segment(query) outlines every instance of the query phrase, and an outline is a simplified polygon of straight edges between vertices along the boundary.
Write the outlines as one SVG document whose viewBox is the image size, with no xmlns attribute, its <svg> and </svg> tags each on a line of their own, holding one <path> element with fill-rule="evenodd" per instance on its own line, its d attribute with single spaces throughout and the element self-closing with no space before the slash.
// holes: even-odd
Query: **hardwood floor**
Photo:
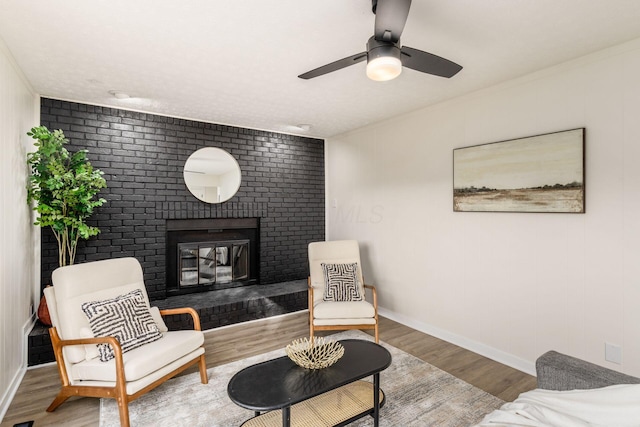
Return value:
<svg viewBox="0 0 640 427">
<path fill-rule="evenodd" d="M 380 339 L 506 401 L 514 400 L 520 393 L 535 388 L 537 382 L 534 377 L 471 352 L 388 319 L 380 318 Z M 60 383 L 55 366 L 44 366 L 27 372 L 0 426 L 9 427 L 20 422 L 35 420 L 34 427 L 58 425 L 71 426 L 97 426 L 99 419 L 99 398 L 71 398 L 53 413 L 44 412 L 58 392 Z M 283 347 L 294 339 L 308 335 L 307 311 L 289 315 L 215 329 L 205 333 L 205 343 L 208 367 L 216 366 Z M 195 367 L 186 373 L 196 372 Z"/>
</svg>

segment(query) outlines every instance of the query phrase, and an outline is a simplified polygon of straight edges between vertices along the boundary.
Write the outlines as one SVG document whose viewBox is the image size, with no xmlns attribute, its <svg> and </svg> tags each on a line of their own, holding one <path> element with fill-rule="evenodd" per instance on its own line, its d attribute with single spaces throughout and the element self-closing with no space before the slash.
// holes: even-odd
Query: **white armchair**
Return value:
<svg viewBox="0 0 640 427">
<path fill-rule="evenodd" d="M 80 264 L 58 268 L 52 273 L 53 286 L 45 289 L 45 294 L 52 321 L 51 338 L 62 385 L 62 389 L 46 411 L 52 412 L 71 396 L 80 396 L 113 398 L 117 400 L 121 426 L 129 426 L 128 403 L 193 365 L 198 364 L 202 383 L 208 383 L 203 345 L 204 339 L 197 312 L 190 308 L 162 310 L 150 306 L 144 283 L 141 265 L 135 258 L 121 258 Z M 160 315 L 189 313 L 193 318 L 194 330 L 168 332 Z M 113 336 L 103 336 L 108 329 Z"/>
<path fill-rule="evenodd" d="M 310 337 L 313 338 L 315 331 L 330 330 L 373 329 L 375 334 L 375 341 L 379 342 L 379 337 L 377 305 L 377 295 L 375 287 L 364 283 L 358 242 L 353 240 L 314 242 L 309 244 L 308 251 L 310 270 L 308 282 Z M 371 294 L 371 303 L 365 300 L 365 290 L 369 290 Z"/>
</svg>

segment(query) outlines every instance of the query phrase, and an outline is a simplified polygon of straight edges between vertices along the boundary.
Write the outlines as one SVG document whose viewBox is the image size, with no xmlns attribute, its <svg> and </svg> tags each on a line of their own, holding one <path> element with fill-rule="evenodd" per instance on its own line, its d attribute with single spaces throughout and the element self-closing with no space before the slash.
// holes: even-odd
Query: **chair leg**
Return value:
<svg viewBox="0 0 640 427">
<path fill-rule="evenodd" d="M 199 366 L 201 381 L 202 384 L 208 384 L 208 377 L 205 358 L 204 354 L 203 353 L 200 357 Z"/>
<path fill-rule="evenodd" d="M 116 398 L 119 410 L 120 422 L 120 427 L 129 427 L 130 425 L 128 406 L 128 401 L 127 403 L 126 397 L 117 396 Z"/>
<path fill-rule="evenodd" d="M 118 405 L 120 418 L 120 423 L 121 427 L 129 427 L 130 425 L 128 405 L 129 401 L 129 396 L 127 395 L 126 382 L 121 354 L 116 354 L 116 377 L 115 398 Z"/>
<path fill-rule="evenodd" d="M 378 343 L 379 343 L 379 326 L 377 322 L 376 321 L 375 328 L 375 342 Z"/>
<path fill-rule="evenodd" d="M 46 410 L 48 412 L 52 412 L 69 398 L 70 396 L 69 394 L 65 393 L 64 389 L 62 389 L 50 405 Z"/>
</svg>

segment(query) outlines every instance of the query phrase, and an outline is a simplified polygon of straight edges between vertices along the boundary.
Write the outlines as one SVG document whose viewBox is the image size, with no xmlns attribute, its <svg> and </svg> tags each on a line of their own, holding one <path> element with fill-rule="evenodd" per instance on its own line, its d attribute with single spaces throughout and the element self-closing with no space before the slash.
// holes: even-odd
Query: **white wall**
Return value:
<svg viewBox="0 0 640 427">
<path fill-rule="evenodd" d="M 608 50 L 372 126 L 329 139 L 326 144 L 327 239 L 355 238 L 362 242 L 366 280 L 377 285 L 383 314 L 531 373 L 535 359 L 550 348 L 640 377 L 640 39 Z M 586 214 L 456 213 L 452 211 L 452 152 L 455 148 L 586 126 Z M 605 341 L 624 347 L 622 366 L 604 360 Z M 434 80 L 425 75 L 425 84 L 447 84 L 447 80 Z"/>
<path fill-rule="evenodd" d="M 39 248 L 39 231 L 32 226 L 32 214 L 26 203 L 26 186 L 28 171 L 26 164 L 26 151 L 32 148 L 31 139 L 25 133 L 39 122 L 38 99 L 14 62 L 4 43 L 0 38 L 0 209 L 1 215 L 0 228 L 0 420 L 2 419 L 26 369 L 26 337 L 32 325 L 32 307 L 39 298 Z"/>
</svg>

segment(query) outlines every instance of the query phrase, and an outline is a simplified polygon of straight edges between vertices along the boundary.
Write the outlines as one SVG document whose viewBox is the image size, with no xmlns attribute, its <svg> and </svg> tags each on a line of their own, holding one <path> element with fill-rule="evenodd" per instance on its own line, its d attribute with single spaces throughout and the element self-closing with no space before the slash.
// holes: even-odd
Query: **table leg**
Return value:
<svg viewBox="0 0 640 427">
<path fill-rule="evenodd" d="M 379 373 L 375 373 L 373 377 L 374 377 L 374 391 L 373 389 L 374 394 L 373 399 L 374 397 L 374 427 L 378 427 L 379 423 L 379 414 L 380 406 L 379 402 L 380 398 L 379 377 L 380 377 Z"/>
<path fill-rule="evenodd" d="M 282 408 L 282 423 L 283 427 L 290 427 L 290 406 L 286 406 Z"/>
</svg>

